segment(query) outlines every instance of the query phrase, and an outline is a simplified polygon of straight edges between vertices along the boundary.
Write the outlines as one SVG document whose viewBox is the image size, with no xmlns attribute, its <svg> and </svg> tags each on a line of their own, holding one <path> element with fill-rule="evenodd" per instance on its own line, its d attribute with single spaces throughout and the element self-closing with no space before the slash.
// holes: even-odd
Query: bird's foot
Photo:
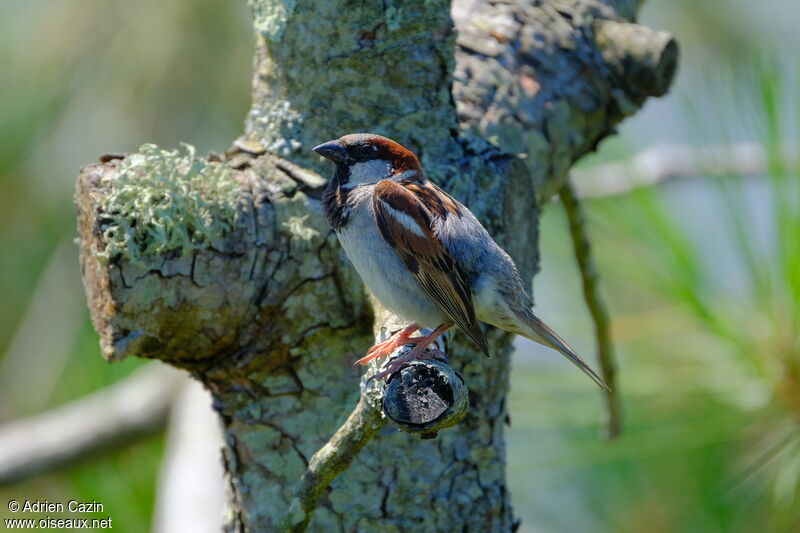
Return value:
<svg viewBox="0 0 800 533">
<path fill-rule="evenodd" d="M 414 355 L 412 351 L 403 356 L 387 361 L 380 372 L 369 377 L 366 382 L 367 385 L 373 380 L 378 380 L 386 378 L 407 363 L 414 361 L 427 360 L 437 360 L 449 363 L 445 353 L 437 349 L 424 351 L 418 355 Z"/>
<path fill-rule="evenodd" d="M 447 358 L 444 354 L 437 349 L 425 351 L 427 347 L 431 344 L 451 326 L 448 324 L 443 324 L 438 327 L 428 335 L 422 337 L 408 338 L 415 341 L 415 346 L 407 354 L 388 361 L 384 365 L 380 372 L 368 378 L 366 384 L 375 379 L 382 379 L 394 372 L 402 365 L 413 360 L 424 359 L 432 359 L 436 356 Z"/>
<path fill-rule="evenodd" d="M 412 334 L 418 330 L 420 326 L 417 324 L 412 324 L 390 336 L 387 340 L 375 345 L 368 350 L 365 356 L 355 361 L 353 366 L 362 365 L 378 357 L 387 356 L 391 354 L 394 350 L 401 346 L 408 344 L 417 344 L 415 343 L 425 337 L 411 337 Z"/>
</svg>

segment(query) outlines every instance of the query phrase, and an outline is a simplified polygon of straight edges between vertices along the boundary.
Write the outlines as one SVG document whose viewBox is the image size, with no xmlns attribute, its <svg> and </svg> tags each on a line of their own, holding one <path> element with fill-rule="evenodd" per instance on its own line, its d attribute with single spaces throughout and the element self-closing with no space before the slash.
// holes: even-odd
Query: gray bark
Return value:
<svg viewBox="0 0 800 533">
<path fill-rule="evenodd" d="M 639 1 L 562 1 L 557 9 L 546 2 L 458 2 L 451 17 L 448 2 L 250 0 L 257 37 L 252 106 L 243 135 L 223 160 L 194 161 L 150 148 L 121 160 L 111 157 L 82 169 L 77 188 L 82 269 L 89 304 L 105 358 L 116 359 L 132 355 L 160 359 L 189 371 L 210 390 L 224 427 L 224 458 L 230 492 L 228 531 L 314 530 L 319 531 L 511 531 L 515 525 L 505 481 L 504 431 L 511 336 L 503 331 L 489 331 L 491 361 L 482 357 L 456 333 L 447 355 L 470 389 L 470 413 L 457 425 L 426 441 L 384 423 L 373 392 L 360 393 L 359 375 L 350 365 L 373 341 L 373 329 L 383 325 L 322 215 L 318 200 L 329 169 L 309 152 L 315 144 L 353 131 L 370 131 L 390 136 L 420 154 L 425 173 L 470 207 L 530 280 L 536 269 L 537 204 L 560 189 L 570 166 L 649 96 L 666 92 L 678 53 L 670 36 L 628 24 Z"/>
</svg>

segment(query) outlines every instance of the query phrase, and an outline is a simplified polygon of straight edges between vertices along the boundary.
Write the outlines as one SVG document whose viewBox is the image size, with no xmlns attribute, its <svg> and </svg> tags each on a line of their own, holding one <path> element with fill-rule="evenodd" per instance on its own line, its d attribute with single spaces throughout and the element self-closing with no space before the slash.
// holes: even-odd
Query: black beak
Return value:
<svg viewBox="0 0 800 533">
<path fill-rule="evenodd" d="M 330 160 L 337 163 L 345 163 L 348 158 L 347 150 L 340 144 L 338 140 L 330 141 L 319 145 L 313 149 L 313 151 Z"/>
</svg>

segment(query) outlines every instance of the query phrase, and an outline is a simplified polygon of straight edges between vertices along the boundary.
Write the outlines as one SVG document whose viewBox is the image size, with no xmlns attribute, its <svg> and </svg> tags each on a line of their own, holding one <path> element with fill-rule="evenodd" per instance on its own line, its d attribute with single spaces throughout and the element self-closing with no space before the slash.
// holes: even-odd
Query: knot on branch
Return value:
<svg viewBox="0 0 800 533">
<path fill-rule="evenodd" d="M 384 414 L 397 425 L 408 432 L 421 434 L 421 438 L 434 438 L 439 430 L 455 425 L 463 419 L 469 409 L 469 393 L 463 378 L 448 365 L 446 361 L 432 359 L 414 361 L 402 366 L 387 378 L 381 405 Z"/>
</svg>

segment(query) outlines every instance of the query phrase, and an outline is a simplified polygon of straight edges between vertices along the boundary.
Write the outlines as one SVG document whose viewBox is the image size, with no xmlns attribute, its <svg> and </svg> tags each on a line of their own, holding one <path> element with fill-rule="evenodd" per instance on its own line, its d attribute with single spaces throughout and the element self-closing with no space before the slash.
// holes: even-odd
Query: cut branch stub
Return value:
<svg viewBox="0 0 800 533">
<path fill-rule="evenodd" d="M 676 39 L 669 33 L 655 30 L 641 25 L 610 20 L 596 20 L 593 25 L 596 41 L 606 63 L 622 80 L 620 87 L 640 103 L 646 97 L 662 97 L 669 89 L 677 67 L 679 51 Z"/>
<path fill-rule="evenodd" d="M 382 399 L 382 408 L 385 415 L 401 428 L 409 432 L 421 434 L 421 438 L 434 438 L 439 430 L 455 425 L 463 419 L 469 409 L 469 393 L 463 378 L 445 362 L 437 359 L 425 359 L 411 362 L 401 367 L 388 377 Z"/>
<path fill-rule="evenodd" d="M 455 425 L 463 419 L 469 408 L 469 393 L 463 378 L 450 366 L 445 352 L 446 336 L 442 336 L 432 343 L 426 351 L 428 358 L 404 364 L 393 372 L 383 381 L 370 381 L 372 376 L 382 371 L 385 364 L 409 353 L 414 346 L 408 345 L 398 348 L 387 359 L 371 363 L 362 379 L 364 393 L 374 393 L 384 415 L 402 429 L 409 432 L 422 434 L 423 438 L 435 436 L 437 431 Z M 406 325 L 378 302 L 375 298 L 370 297 L 375 314 L 375 333 L 376 343 L 383 341 Z"/>
<path fill-rule="evenodd" d="M 100 335 L 104 357 L 117 360 L 131 355 L 160 359 L 194 371 L 204 371 L 226 356 L 257 351 L 259 346 L 290 344 L 280 320 L 292 318 L 278 311 L 292 296 L 302 301 L 301 293 L 318 282 L 332 293 L 330 309 L 314 309 L 317 319 L 330 326 L 352 324 L 355 316 L 367 320 L 364 296 L 351 290 L 339 290 L 352 284 L 335 282 L 338 275 L 353 277 L 346 268 L 332 273 L 320 254 L 339 253 L 315 196 L 326 180 L 269 155 L 255 159 L 244 154 L 234 154 L 231 163 L 195 160 L 190 149 L 188 156 L 144 146 L 141 153 L 82 168 L 77 187 L 82 272 L 93 323 Z M 260 362 L 261 368 L 286 364 L 286 359 Z M 217 190 L 226 179 L 232 185 L 225 195 Z M 147 173 L 139 176 L 137 164 Z M 302 304 L 292 312 L 304 312 Z"/>
</svg>

